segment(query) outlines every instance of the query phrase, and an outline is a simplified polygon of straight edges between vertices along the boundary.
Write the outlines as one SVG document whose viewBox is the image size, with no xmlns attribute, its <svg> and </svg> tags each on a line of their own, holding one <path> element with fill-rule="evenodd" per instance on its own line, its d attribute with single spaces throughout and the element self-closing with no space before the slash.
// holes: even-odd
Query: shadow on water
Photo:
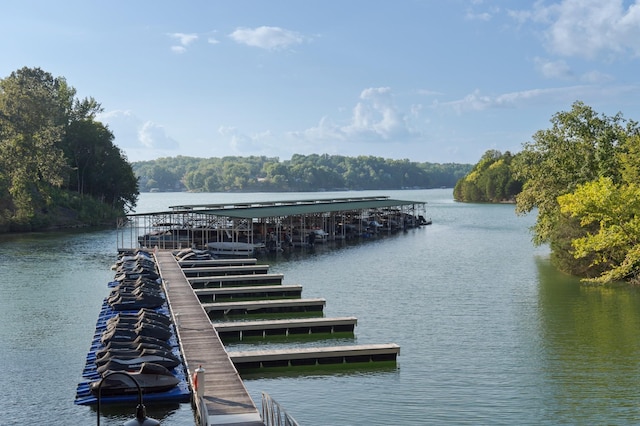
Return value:
<svg viewBox="0 0 640 426">
<path fill-rule="evenodd" d="M 311 379 L 324 376 L 337 377 L 362 376 L 371 377 L 384 374 L 398 374 L 399 368 L 395 362 L 387 361 L 389 362 L 363 363 L 353 363 L 335 364 L 304 366 L 288 367 L 280 367 L 257 369 L 249 369 L 240 371 L 243 380 L 277 379 L 294 378 L 300 378 Z"/>
</svg>

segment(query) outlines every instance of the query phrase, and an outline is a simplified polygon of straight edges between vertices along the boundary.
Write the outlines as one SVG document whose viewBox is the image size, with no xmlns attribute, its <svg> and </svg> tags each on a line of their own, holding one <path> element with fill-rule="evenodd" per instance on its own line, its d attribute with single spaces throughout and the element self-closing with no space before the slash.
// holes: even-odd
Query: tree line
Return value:
<svg viewBox="0 0 640 426">
<path fill-rule="evenodd" d="M 456 183 L 453 194 L 455 200 L 467 202 L 515 202 L 515 197 L 522 191 L 522 182 L 516 178 L 512 166 L 515 156 L 508 151 L 503 154 L 497 150 L 490 150 L 485 153 L 477 164 L 473 166 L 470 172 Z"/>
<path fill-rule="evenodd" d="M 451 187 L 470 170 L 471 164 L 455 164 L 419 163 L 406 160 L 394 160 L 371 156 L 350 157 L 337 155 L 319 154 L 306 155 L 294 154 L 290 160 L 281 161 L 278 157 L 255 156 L 242 157 L 230 156 L 219 158 L 198 158 L 181 156 L 133 163 L 133 169 L 138 177 L 141 191 L 176 191 L 209 192 L 244 191 L 275 191 L 362 190 L 383 190 L 387 189 Z"/>
<path fill-rule="evenodd" d="M 557 112 L 551 119 L 551 128 L 537 131 L 517 155 L 488 151 L 470 173 L 457 183 L 454 193 L 457 199 L 463 201 L 497 201 L 514 198 L 518 215 L 537 211 L 537 219 L 532 231 L 535 244 L 549 244 L 553 263 L 561 270 L 584 278 L 585 282 L 601 284 L 622 281 L 640 284 L 640 129 L 637 121 L 625 119 L 621 113 L 611 116 L 599 114 L 582 102 L 576 101 L 570 111 Z"/>
<path fill-rule="evenodd" d="M 113 143 L 114 135 L 106 126 L 96 120 L 96 115 L 102 111 L 101 105 L 93 98 L 78 99 L 74 88 L 62 77 L 55 77 L 39 68 L 23 67 L 0 81 L 0 231 L 7 232 L 36 230 L 58 225 L 97 224 L 112 220 L 135 206 L 139 192 L 133 169 L 120 149 Z"/>
</svg>

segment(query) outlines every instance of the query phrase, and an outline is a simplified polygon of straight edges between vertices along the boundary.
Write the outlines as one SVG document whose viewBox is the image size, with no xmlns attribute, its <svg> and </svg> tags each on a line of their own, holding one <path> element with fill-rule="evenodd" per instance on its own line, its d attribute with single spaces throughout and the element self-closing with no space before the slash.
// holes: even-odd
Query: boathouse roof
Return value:
<svg viewBox="0 0 640 426">
<path fill-rule="evenodd" d="M 392 199 L 386 196 L 377 196 L 375 197 L 361 197 L 295 200 L 248 203 L 186 205 L 170 206 L 171 211 L 158 213 L 192 213 L 233 218 L 254 219 L 334 212 L 369 209 L 386 208 L 391 208 L 412 205 L 424 205 L 426 202 L 411 201 Z M 155 213 L 146 213 L 144 214 L 130 214 L 129 216 L 151 215 Z"/>
</svg>

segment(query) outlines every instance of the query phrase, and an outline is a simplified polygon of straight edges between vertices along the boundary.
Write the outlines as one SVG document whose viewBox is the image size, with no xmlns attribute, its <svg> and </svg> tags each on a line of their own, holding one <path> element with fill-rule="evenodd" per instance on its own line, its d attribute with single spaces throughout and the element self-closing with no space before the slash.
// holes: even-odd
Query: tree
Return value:
<svg viewBox="0 0 640 426">
<path fill-rule="evenodd" d="M 93 195 L 100 187 L 101 183 L 96 181 L 95 177 L 97 170 L 95 164 L 104 149 L 107 149 L 112 144 L 113 134 L 104 126 L 89 119 L 82 119 L 71 122 L 67 128 L 66 134 L 64 140 L 64 148 L 65 154 L 73 171 L 68 185 L 69 189 L 75 191 L 81 195 L 88 194 Z"/>
<path fill-rule="evenodd" d="M 82 203 L 77 203 L 66 191 L 73 191 L 76 198 L 89 195 L 110 205 L 109 214 L 117 214 L 116 210 L 134 206 L 138 196 L 137 181 L 130 164 L 113 143 L 113 134 L 103 125 L 95 120 L 95 115 L 103 109 L 93 98 L 75 99 L 76 90 L 60 77 L 56 78 L 41 69 L 25 67 L 0 80 L 0 225 L 4 228 L 36 229 L 46 225 L 51 211 L 66 208 L 83 208 Z M 106 209 L 94 208 L 95 201 L 86 200 L 89 211 L 99 212 L 98 216 L 105 217 Z"/>
<path fill-rule="evenodd" d="M 640 216 L 640 186 L 633 183 L 618 185 L 609 177 L 602 177 L 597 180 L 578 186 L 574 192 L 560 196 L 558 200 L 561 212 L 579 220 L 580 226 L 592 229 L 583 236 L 572 240 L 573 254 L 576 258 L 590 258 L 590 265 L 601 271 L 599 276 L 587 280 L 599 283 L 604 283 L 621 280 L 629 280 L 638 284 L 640 269 Z"/>
<path fill-rule="evenodd" d="M 565 271 L 573 273 L 583 269 L 575 260 L 570 250 L 566 250 L 568 241 L 584 236 L 589 231 L 579 226 L 579 221 L 571 220 L 561 213 L 557 197 L 574 192 L 578 187 L 601 177 L 608 177 L 615 184 L 621 182 L 620 159 L 618 154 L 627 139 L 631 136 L 638 134 L 638 126 L 636 122 L 624 120 L 620 112 L 612 117 L 598 114 L 582 102 L 574 102 L 571 111 L 557 113 L 551 118 L 552 128 L 535 132 L 532 142 L 526 144 L 515 160 L 513 165 L 516 178 L 524 182 L 523 189 L 517 197 L 517 214 L 525 214 L 537 207 L 538 213 L 536 223 L 533 229 L 535 244 L 550 243 L 554 263 Z"/>
<path fill-rule="evenodd" d="M 50 188 L 63 186 L 68 170 L 63 153 L 58 144 L 62 137 L 64 129 L 65 113 L 64 102 L 68 100 L 68 88 L 64 79 L 57 79 L 38 68 L 32 69 L 26 67 L 11 73 L 10 77 L 0 80 L 0 159 L 18 219 L 25 222 L 30 220 L 37 210 L 44 209 L 50 201 Z"/>
<path fill-rule="evenodd" d="M 476 202 L 497 202 L 512 201 L 522 188 L 522 183 L 518 181 L 514 178 L 511 166 L 514 156 L 508 151 L 503 154 L 499 151 L 495 150 L 490 150 L 485 153 L 477 164 L 473 168 L 469 174 L 458 181 L 454 188 L 454 197 L 457 201 Z"/>
</svg>

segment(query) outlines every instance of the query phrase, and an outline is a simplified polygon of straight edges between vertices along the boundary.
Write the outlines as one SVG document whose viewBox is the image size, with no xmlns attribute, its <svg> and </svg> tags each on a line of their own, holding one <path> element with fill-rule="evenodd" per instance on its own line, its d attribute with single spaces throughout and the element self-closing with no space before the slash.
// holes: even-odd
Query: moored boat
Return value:
<svg viewBox="0 0 640 426">
<path fill-rule="evenodd" d="M 240 242 L 233 242 L 223 241 L 221 242 L 211 242 L 207 244 L 208 252 L 215 256 L 251 256 L 256 252 L 265 249 L 265 245 L 258 243 L 259 244 Z"/>
</svg>

